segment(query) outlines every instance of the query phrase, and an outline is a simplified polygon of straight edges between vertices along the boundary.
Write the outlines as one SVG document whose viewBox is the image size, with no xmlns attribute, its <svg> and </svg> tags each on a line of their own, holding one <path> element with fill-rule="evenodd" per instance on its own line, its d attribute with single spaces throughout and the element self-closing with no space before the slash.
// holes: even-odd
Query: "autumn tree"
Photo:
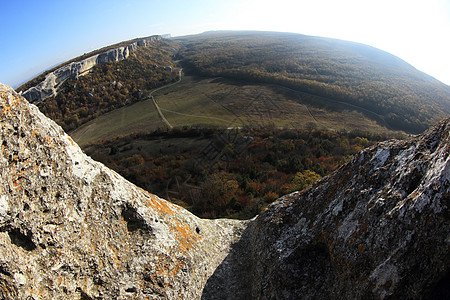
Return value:
<svg viewBox="0 0 450 300">
<path fill-rule="evenodd" d="M 303 170 L 305 171 L 301 172 L 296 173 L 296 174 L 292 180 L 292 186 L 290 186 L 288 192 L 298 191 L 302 190 L 321 178 L 321 176 L 315 172 L 310 170 Z"/>
</svg>

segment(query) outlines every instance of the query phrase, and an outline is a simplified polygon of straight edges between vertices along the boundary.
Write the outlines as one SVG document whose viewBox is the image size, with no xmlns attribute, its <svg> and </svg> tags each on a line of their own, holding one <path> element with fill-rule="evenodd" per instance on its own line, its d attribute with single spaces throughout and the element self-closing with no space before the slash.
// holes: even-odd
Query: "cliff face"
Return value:
<svg viewBox="0 0 450 300">
<path fill-rule="evenodd" d="M 246 230 L 242 238 L 208 282 L 204 291 L 204 299 L 380 299 L 418 299 L 425 298 L 450 299 L 449 256 L 450 236 L 450 158 L 450 117 L 420 136 L 404 141 L 388 141 L 363 151 L 354 157 L 351 162 L 316 183 L 309 189 L 283 197 L 268 207 Z M 248 278 L 244 283 L 241 278 Z"/>
<path fill-rule="evenodd" d="M 420 136 L 404 141 L 388 141 L 363 151 L 331 175 L 322 179 L 309 189 L 279 198 L 253 221 L 201 220 L 183 209 L 136 187 L 108 168 L 84 155 L 68 135 L 10 88 L 0 84 L 0 179 L 0 298 L 11 299 L 91 299 L 175 299 L 294 299 L 376 299 L 393 298 L 398 299 L 449 298 L 450 235 L 449 212 L 450 188 L 450 119 L 446 119 Z"/>
<path fill-rule="evenodd" d="M 31 102 L 35 102 L 40 101 L 57 94 L 58 86 L 69 78 L 76 78 L 84 74 L 97 64 L 103 64 L 111 62 L 120 61 L 126 59 L 130 54 L 134 50 L 138 47 L 146 47 L 149 42 L 162 38 L 159 36 L 154 36 L 136 41 L 127 46 L 115 48 L 99 54 L 94 55 L 78 62 L 73 62 L 62 67 L 46 75 L 45 79 L 37 85 L 27 90 L 21 95 Z"/>
<path fill-rule="evenodd" d="M 174 298 L 192 299 L 199 298 L 205 282 L 228 252 L 230 244 L 239 237 L 245 222 L 228 220 L 201 220 L 185 210 L 140 189 L 125 180 L 119 175 L 83 154 L 81 150 L 61 128 L 41 114 L 35 106 L 30 104 L 11 89 L 0 84 L 1 100 L 0 104 L 1 142 L 0 169 L 0 299 L 24 299 L 31 295 L 35 299 L 72 299 L 82 297 L 109 299 L 122 298 Z"/>
</svg>

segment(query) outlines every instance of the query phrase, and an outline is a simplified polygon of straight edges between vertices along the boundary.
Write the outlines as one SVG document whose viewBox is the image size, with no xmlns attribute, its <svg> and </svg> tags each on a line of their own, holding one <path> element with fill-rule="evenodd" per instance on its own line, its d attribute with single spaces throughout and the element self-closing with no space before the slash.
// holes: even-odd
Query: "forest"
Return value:
<svg viewBox="0 0 450 300">
<path fill-rule="evenodd" d="M 210 218 L 227 217 L 247 219 L 254 216 L 270 203 L 285 194 L 303 189 L 322 177 L 337 169 L 340 165 L 350 160 L 354 154 L 378 141 L 387 139 L 388 136 L 359 132 L 279 129 L 271 127 L 263 128 L 248 128 L 236 129 L 187 127 L 168 130 L 159 130 L 146 134 L 135 134 L 90 145 L 84 148 L 86 153 L 119 173 L 132 182 L 147 190 L 184 207 L 201 217 Z"/>
</svg>

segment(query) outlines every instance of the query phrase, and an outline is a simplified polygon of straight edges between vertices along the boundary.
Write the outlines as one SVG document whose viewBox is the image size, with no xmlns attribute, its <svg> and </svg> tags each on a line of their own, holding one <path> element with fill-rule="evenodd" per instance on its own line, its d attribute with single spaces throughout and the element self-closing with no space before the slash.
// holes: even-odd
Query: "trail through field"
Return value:
<svg viewBox="0 0 450 300">
<path fill-rule="evenodd" d="M 157 111 L 158 111 L 158 114 L 166 125 L 167 125 L 169 129 L 172 129 L 173 127 L 165 117 L 155 99 L 153 95 L 153 93 L 172 86 L 181 82 L 182 78 L 182 69 L 180 69 L 179 74 L 179 79 L 174 83 L 167 85 L 161 87 L 154 90 L 150 92 L 149 97 L 153 102 Z"/>
<path fill-rule="evenodd" d="M 153 104 L 154 104 L 159 116 L 160 116 L 163 122 L 167 125 L 169 129 L 172 129 L 173 127 L 168 121 L 165 117 L 157 103 L 154 97 L 152 95 L 151 98 L 153 102 Z"/>
</svg>

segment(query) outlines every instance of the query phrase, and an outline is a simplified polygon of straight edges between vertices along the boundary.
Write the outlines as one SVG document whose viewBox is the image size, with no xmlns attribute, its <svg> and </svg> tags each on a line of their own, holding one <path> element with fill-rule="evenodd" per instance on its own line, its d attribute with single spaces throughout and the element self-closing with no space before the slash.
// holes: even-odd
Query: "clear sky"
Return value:
<svg viewBox="0 0 450 300">
<path fill-rule="evenodd" d="M 176 36 L 199 33 L 210 30 L 257 30 L 290 32 L 336 38 L 364 43 L 389 52 L 403 59 L 418 69 L 449 85 L 450 79 L 450 0 L 262 0 L 131 0 L 127 1 L 121 0 L 0 0 L 0 82 L 16 87 L 44 70 L 82 54 L 120 41 L 157 34 L 169 34 Z"/>
</svg>

